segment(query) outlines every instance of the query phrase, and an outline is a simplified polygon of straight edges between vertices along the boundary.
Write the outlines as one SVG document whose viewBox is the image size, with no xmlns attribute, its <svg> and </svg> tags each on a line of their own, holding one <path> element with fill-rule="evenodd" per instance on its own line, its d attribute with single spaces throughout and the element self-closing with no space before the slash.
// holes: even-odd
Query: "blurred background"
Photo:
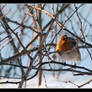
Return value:
<svg viewBox="0 0 92 92">
<path fill-rule="evenodd" d="M 72 4 L 68 3 L 48 4 L 44 3 L 38 4 L 28 4 L 24 3 L 26 4 L 0 4 L 0 78 L 15 78 L 15 79 L 19 78 L 19 79 L 23 77 L 28 67 L 32 63 L 33 68 L 29 73 L 27 77 L 29 78 L 33 75 L 37 73 L 36 72 L 40 64 L 44 62 L 50 62 L 51 60 L 55 60 L 59 62 L 60 61 L 57 56 L 53 58 L 54 53 L 56 44 L 62 34 L 66 34 L 70 37 L 74 37 L 78 43 L 79 48 L 81 55 L 81 62 L 77 65 L 79 65 L 92 70 L 92 46 L 88 45 L 87 44 L 80 41 L 75 36 L 64 30 L 57 24 L 55 20 L 52 19 L 51 15 L 48 15 L 48 13 L 53 15 L 56 16 L 56 19 L 61 22 L 64 26 L 66 28 L 85 42 L 86 42 L 92 45 L 92 4 Z M 59 69 L 64 67 L 58 64 L 45 64 L 41 67 L 47 69 L 49 68 L 52 69 L 58 68 Z M 47 74 L 51 74 L 54 76 L 58 74 L 54 72 L 50 72 L 46 71 L 43 73 L 40 69 L 38 73 L 39 79 L 39 86 L 41 83 L 41 78 L 42 74 Z M 39 7 L 37 9 L 31 6 Z M 15 58 L 11 60 L 11 57 L 15 57 Z M 66 63 L 71 64 L 71 61 Z M 6 59 L 6 63 L 2 63 L 5 61 Z M 40 52 L 36 55 L 36 54 L 37 52 Z M 63 72 L 58 72 L 61 73 L 65 73 Z M 32 59 L 34 59 L 33 63 Z M 44 11 L 41 10 L 46 10 Z"/>
</svg>

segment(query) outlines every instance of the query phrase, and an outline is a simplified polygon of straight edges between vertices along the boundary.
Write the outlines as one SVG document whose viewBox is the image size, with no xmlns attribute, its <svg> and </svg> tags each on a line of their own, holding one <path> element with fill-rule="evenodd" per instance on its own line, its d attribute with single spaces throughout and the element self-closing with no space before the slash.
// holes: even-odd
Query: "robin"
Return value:
<svg viewBox="0 0 92 92">
<path fill-rule="evenodd" d="M 60 39 L 58 43 L 57 41 L 56 50 L 60 58 L 61 59 L 65 61 L 81 61 L 81 56 L 79 50 L 78 45 L 75 39 L 71 37 L 69 37 L 66 35 L 62 35 L 61 34 Z"/>
</svg>

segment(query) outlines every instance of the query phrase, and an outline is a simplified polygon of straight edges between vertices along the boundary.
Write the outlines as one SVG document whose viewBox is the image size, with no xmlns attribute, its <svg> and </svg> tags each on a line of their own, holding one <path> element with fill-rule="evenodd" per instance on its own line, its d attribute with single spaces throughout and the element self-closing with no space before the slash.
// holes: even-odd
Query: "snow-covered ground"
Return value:
<svg viewBox="0 0 92 92">
<path fill-rule="evenodd" d="M 36 77 L 26 82 L 26 88 L 74 88 L 78 88 L 78 86 L 86 82 L 91 79 L 92 79 L 92 76 L 86 76 L 88 75 L 82 76 L 73 76 L 72 73 L 63 73 L 65 74 L 61 74 L 58 78 L 54 77 L 53 76 L 49 74 L 50 75 L 44 75 L 46 76 L 42 78 L 42 85 L 40 87 L 36 86 L 38 85 L 38 77 Z M 0 84 L 0 88 L 18 88 L 18 84 Z M 20 81 L 16 79 L 0 79 L 0 82 L 4 82 L 8 81 L 11 82 L 16 81 Z M 82 88 L 92 88 L 92 82 L 89 83 L 81 87 Z M 23 85 L 23 88 L 25 88 L 25 85 Z"/>
</svg>

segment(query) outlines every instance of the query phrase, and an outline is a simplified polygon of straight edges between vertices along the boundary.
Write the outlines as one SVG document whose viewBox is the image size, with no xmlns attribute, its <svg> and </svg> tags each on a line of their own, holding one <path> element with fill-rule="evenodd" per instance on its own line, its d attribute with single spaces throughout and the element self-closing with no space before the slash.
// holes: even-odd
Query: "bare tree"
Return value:
<svg viewBox="0 0 92 92">
<path fill-rule="evenodd" d="M 43 74 L 44 71 L 51 72 L 58 72 L 67 71 L 74 72 L 77 74 L 73 74 L 77 76 L 80 75 L 92 75 L 92 70 L 78 65 L 74 65 L 66 63 L 60 62 L 56 56 L 57 52 L 55 50 L 57 41 L 59 40 L 61 34 L 65 33 L 66 34 L 74 38 L 75 38 L 79 45 L 78 47 L 80 50 L 83 62 L 86 55 L 87 58 L 89 55 L 91 62 L 92 60 L 91 50 L 92 46 L 91 41 L 92 40 L 91 33 L 92 35 L 91 29 L 92 25 L 87 19 L 91 12 L 91 8 L 89 11 L 87 17 L 85 17 L 81 14 L 85 11 L 80 10 L 87 6 L 86 4 L 45 4 L 47 3 L 39 4 L 31 4 L 27 3 L 29 4 L 0 4 L 0 78 L 10 78 L 21 79 L 20 81 L 16 82 L 3 82 L 5 83 L 14 83 L 19 84 L 19 88 L 22 88 L 24 82 L 33 78 L 38 75 L 38 86 L 40 86 L 42 82 L 42 76 L 46 77 Z M 55 68 L 53 68 L 54 65 L 56 65 L 61 68 L 54 67 Z M 67 68 L 63 69 L 62 66 L 67 66 Z M 14 8 L 12 10 L 11 6 L 12 7 Z M 83 53 L 85 54 L 83 56 L 82 52 Z M 4 84 L 1 82 L 0 84 Z M 79 87 L 83 86 L 81 85 L 82 86 L 77 86 Z"/>
</svg>

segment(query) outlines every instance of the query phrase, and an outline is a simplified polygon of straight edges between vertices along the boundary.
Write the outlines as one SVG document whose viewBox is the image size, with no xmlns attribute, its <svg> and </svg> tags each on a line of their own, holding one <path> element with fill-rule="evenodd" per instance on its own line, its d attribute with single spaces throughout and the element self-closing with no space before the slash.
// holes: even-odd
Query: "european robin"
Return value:
<svg viewBox="0 0 92 92">
<path fill-rule="evenodd" d="M 67 61 L 81 61 L 81 55 L 79 50 L 78 45 L 76 41 L 73 37 L 69 37 L 66 35 L 62 35 L 61 34 L 60 39 L 57 43 L 56 48 L 56 50 L 60 58 L 61 59 Z"/>
</svg>

